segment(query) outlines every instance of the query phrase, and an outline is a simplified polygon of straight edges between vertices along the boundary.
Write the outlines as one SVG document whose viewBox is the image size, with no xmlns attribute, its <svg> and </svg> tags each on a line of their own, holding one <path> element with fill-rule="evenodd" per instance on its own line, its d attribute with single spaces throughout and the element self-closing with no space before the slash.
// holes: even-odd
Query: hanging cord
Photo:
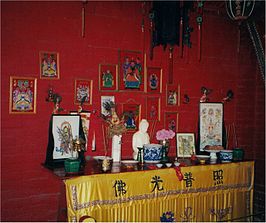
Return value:
<svg viewBox="0 0 266 223">
<path fill-rule="evenodd" d="M 247 26 L 250 36 L 251 39 L 254 47 L 258 62 L 259 66 L 263 81 L 265 81 L 265 56 L 261 41 L 254 21 L 248 21 L 246 22 Z"/>
</svg>

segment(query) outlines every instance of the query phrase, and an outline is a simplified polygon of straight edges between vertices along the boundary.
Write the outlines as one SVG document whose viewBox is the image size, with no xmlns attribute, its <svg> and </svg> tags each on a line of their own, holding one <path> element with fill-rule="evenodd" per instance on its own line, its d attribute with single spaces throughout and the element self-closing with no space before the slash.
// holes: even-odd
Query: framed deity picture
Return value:
<svg viewBox="0 0 266 223">
<path fill-rule="evenodd" d="M 9 113 L 12 114 L 34 114 L 36 113 L 36 109 L 37 87 L 37 78 L 29 77 L 19 77 L 11 76 L 10 79 L 10 86 L 9 107 Z"/>
<path fill-rule="evenodd" d="M 199 147 L 200 151 L 204 151 L 205 146 L 224 146 L 225 140 L 223 139 L 224 135 L 223 132 L 224 132 L 223 111 L 223 103 L 217 103 L 213 102 L 215 103 L 199 103 Z"/>
<path fill-rule="evenodd" d="M 106 103 L 108 103 L 113 102 L 115 105 L 115 96 L 101 96 L 101 115 L 102 113 L 105 117 L 106 116 L 110 115 L 108 111 L 106 109 L 104 105 Z"/>
<path fill-rule="evenodd" d="M 93 81 L 91 80 L 81 79 L 77 79 L 75 80 L 74 95 L 74 104 L 81 104 L 79 103 L 83 102 L 83 104 L 91 105 L 92 103 L 92 95 Z"/>
<path fill-rule="evenodd" d="M 133 100 L 130 100 L 124 104 L 122 104 L 122 113 L 124 117 L 124 120 L 127 131 L 136 131 L 138 128 L 141 116 L 141 105 L 137 103 Z"/>
<path fill-rule="evenodd" d="M 179 106 L 180 104 L 180 85 L 166 85 L 166 105 L 169 106 Z"/>
<path fill-rule="evenodd" d="M 162 91 L 162 69 L 160 68 L 152 67 L 148 67 L 147 70 L 146 79 L 146 83 L 145 92 L 150 93 L 161 93 Z"/>
<path fill-rule="evenodd" d="M 166 129 L 170 129 L 175 132 L 179 131 L 178 130 L 178 113 L 176 112 L 165 112 L 164 115 L 164 128 Z"/>
<path fill-rule="evenodd" d="M 119 63 L 120 67 L 119 74 L 119 90 L 122 91 L 126 91 L 143 92 L 144 90 L 144 83 L 145 81 L 144 72 L 146 56 L 143 57 L 142 53 L 137 51 L 133 51 L 119 50 Z"/>
<path fill-rule="evenodd" d="M 99 90 L 102 91 L 117 91 L 118 89 L 118 65 L 114 64 L 99 64 Z"/>
<path fill-rule="evenodd" d="M 72 141 L 77 137 L 85 139 L 81 120 L 81 116 L 78 114 L 53 114 L 50 121 L 49 128 L 48 144 L 47 148 L 45 164 L 48 168 L 52 168 L 62 166 L 64 165 L 64 160 L 70 158 L 74 157 L 74 158 L 78 157 L 78 152 L 73 150 Z"/>
<path fill-rule="evenodd" d="M 147 120 L 153 120 L 160 121 L 160 97 L 147 97 L 146 100 L 146 114 Z"/>
<path fill-rule="evenodd" d="M 191 157 L 191 156 L 193 153 L 196 154 L 195 147 L 195 137 L 194 133 L 177 133 L 176 136 L 177 153 L 177 157 Z"/>
<path fill-rule="evenodd" d="M 56 52 L 47 52 L 42 51 L 40 52 L 39 53 L 40 74 L 40 78 L 43 79 L 59 79 L 59 54 Z"/>
</svg>

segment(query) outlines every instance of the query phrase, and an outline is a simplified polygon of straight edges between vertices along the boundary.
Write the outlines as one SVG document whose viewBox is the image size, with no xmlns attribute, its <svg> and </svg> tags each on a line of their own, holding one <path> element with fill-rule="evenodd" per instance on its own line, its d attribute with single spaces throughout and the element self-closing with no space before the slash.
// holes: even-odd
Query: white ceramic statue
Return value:
<svg viewBox="0 0 266 223">
<path fill-rule="evenodd" d="M 136 161 L 137 159 L 138 151 L 138 147 L 143 147 L 144 144 L 149 144 L 150 142 L 150 138 L 148 132 L 147 134 L 147 130 L 149 126 L 149 125 L 148 121 L 146 119 L 142 119 L 139 124 L 139 130 L 135 133 L 134 134 L 132 140 L 133 153 L 133 157 Z"/>
</svg>

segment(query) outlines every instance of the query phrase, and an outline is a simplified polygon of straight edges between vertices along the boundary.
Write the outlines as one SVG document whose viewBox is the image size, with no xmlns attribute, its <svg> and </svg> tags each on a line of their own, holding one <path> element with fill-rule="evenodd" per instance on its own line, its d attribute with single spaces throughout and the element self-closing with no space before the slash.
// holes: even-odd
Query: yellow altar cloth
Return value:
<svg viewBox="0 0 266 223">
<path fill-rule="evenodd" d="M 177 176 L 174 168 L 170 168 L 142 171 L 129 172 L 110 174 L 102 174 L 83 176 L 65 180 L 68 217 L 68 221 L 92 221 L 103 222 L 108 221 L 115 222 L 119 221 L 150 222 L 156 222 L 169 220 L 180 221 L 225 221 L 231 219 L 244 217 L 253 214 L 254 161 L 244 162 L 209 165 L 201 165 L 185 167 L 180 168 L 184 178 L 180 181 Z"/>
</svg>

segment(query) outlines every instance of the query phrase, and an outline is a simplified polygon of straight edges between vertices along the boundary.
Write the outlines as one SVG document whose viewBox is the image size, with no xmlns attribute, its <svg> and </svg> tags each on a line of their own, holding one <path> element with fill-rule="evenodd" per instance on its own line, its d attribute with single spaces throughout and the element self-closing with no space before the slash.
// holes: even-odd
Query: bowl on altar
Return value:
<svg viewBox="0 0 266 223">
<path fill-rule="evenodd" d="M 199 160 L 200 164 L 205 164 L 206 162 L 206 160 L 210 159 L 210 156 L 208 155 L 196 155 L 196 158 Z"/>
<path fill-rule="evenodd" d="M 232 162 L 233 158 L 233 150 L 221 150 L 219 153 L 219 157 L 221 162 L 223 163 L 228 162 Z"/>
<path fill-rule="evenodd" d="M 157 162 L 161 160 L 162 156 L 162 145 L 158 144 L 146 144 L 142 147 L 144 147 L 144 151 L 143 155 L 145 163 L 146 162 Z"/>
</svg>

